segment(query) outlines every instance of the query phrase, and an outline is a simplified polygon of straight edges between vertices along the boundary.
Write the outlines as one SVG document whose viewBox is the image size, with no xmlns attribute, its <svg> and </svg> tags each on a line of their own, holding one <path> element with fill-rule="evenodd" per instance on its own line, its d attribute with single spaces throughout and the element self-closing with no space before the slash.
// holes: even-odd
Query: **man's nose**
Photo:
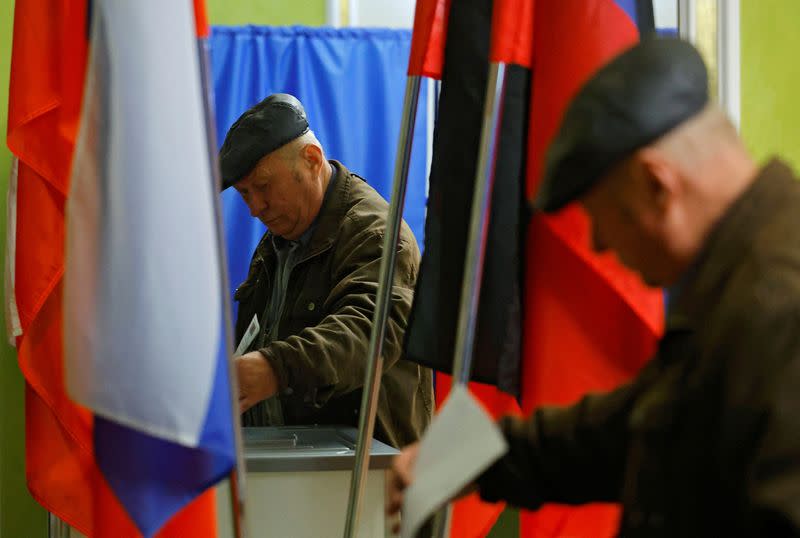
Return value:
<svg viewBox="0 0 800 538">
<path fill-rule="evenodd" d="M 267 209 L 267 204 L 265 200 L 258 196 L 251 196 L 247 203 L 250 213 L 252 217 L 257 218 Z"/>
</svg>

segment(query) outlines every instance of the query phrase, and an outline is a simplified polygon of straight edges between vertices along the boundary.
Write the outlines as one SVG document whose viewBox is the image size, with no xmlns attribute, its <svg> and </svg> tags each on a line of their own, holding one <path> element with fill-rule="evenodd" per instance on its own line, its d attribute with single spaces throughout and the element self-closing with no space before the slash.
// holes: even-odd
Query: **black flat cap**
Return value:
<svg viewBox="0 0 800 538">
<path fill-rule="evenodd" d="M 647 38 L 618 56 L 600 70 L 581 88 L 568 107 L 559 130 L 546 155 L 544 177 L 534 204 L 536 208 L 548 212 L 556 211 L 584 194 L 609 170 L 637 149 L 649 144 L 702 110 L 708 102 L 708 83 L 706 67 L 698 51 L 689 43 L 675 38 Z"/>
<path fill-rule="evenodd" d="M 222 190 L 228 188 L 248 174 L 261 158 L 309 131 L 309 126 L 304 108 L 298 99 L 291 95 L 278 93 L 269 96 L 243 113 L 229 129 L 220 151 L 220 164 L 222 175 Z"/>
</svg>

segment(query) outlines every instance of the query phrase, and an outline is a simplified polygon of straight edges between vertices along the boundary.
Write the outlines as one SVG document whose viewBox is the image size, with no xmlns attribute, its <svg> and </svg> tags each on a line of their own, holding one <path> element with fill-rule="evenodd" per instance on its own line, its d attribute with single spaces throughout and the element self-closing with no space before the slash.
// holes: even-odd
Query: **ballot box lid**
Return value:
<svg viewBox="0 0 800 538">
<path fill-rule="evenodd" d="M 243 427 L 243 437 L 247 472 L 282 472 L 352 470 L 354 466 L 357 432 L 355 428 L 343 426 L 285 426 L 281 427 Z M 392 457 L 400 452 L 395 449 L 373 438 L 370 454 L 369 469 L 385 469 L 390 466 Z"/>
</svg>

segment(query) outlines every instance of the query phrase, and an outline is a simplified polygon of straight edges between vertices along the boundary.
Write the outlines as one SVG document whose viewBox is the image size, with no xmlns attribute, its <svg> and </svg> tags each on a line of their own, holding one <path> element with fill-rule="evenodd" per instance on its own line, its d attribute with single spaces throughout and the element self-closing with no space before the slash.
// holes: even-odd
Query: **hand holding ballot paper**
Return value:
<svg viewBox="0 0 800 538">
<path fill-rule="evenodd" d="M 242 413 L 265 398 L 272 396 L 277 392 L 277 382 L 273 369 L 261 352 L 255 351 L 243 355 L 258 334 L 260 328 L 257 316 L 253 316 L 252 320 L 235 351 L 235 357 L 239 387 L 239 402 Z"/>
<path fill-rule="evenodd" d="M 392 516 L 402 509 L 402 522 L 399 526 L 402 538 L 412 538 L 434 511 L 452 498 L 468 492 L 474 479 L 484 470 L 507 451 L 507 445 L 495 424 L 463 386 L 456 386 L 443 408 L 435 418 L 421 441 L 406 448 L 395 460 L 390 477 L 387 511 Z"/>
</svg>

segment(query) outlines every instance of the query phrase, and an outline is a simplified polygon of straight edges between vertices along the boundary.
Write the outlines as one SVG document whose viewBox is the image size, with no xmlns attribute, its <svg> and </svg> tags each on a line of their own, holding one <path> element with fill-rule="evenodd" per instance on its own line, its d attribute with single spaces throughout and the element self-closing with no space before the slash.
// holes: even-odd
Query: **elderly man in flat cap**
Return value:
<svg viewBox="0 0 800 538">
<path fill-rule="evenodd" d="M 516 506 L 534 509 L 545 503 L 622 502 L 621 537 L 800 537 L 800 184 L 786 165 L 776 159 L 759 168 L 748 154 L 733 125 L 719 109 L 708 102 L 706 69 L 696 49 L 683 41 L 651 39 L 632 47 L 594 75 L 575 97 L 549 150 L 544 181 L 535 206 L 548 213 L 577 200 L 591 216 L 595 249 L 609 249 L 651 285 L 670 288 L 666 330 L 655 356 L 632 382 L 609 393 L 587 396 L 571 407 L 537 409 L 529 419 L 505 418 L 499 422 L 510 451 L 480 475 L 474 485 L 486 501 L 505 500 Z M 407 448 L 395 461 L 389 512 L 398 511 L 404 489 L 412 479 L 417 445 Z"/>
<path fill-rule="evenodd" d="M 269 228 L 254 252 L 246 281 L 239 286 L 234 296 L 238 303 L 237 342 L 256 318 L 261 329 L 245 354 L 236 358 L 244 426 L 329 424 L 357 426 L 374 308 L 388 205 L 383 198 L 361 178 L 336 161 L 327 159 L 322 147 L 310 129 L 302 104 L 290 94 L 273 94 L 243 113 L 230 129 L 219 154 L 224 188 L 235 187 L 253 215 Z M 397 249 L 396 268 L 383 355 L 385 360 L 375 430 L 377 438 L 398 448 L 418 439 L 432 417 L 432 371 L 402 359 L 401 348 L 421 254 L 409 227 L 403 222 Z"/>
</svg>

